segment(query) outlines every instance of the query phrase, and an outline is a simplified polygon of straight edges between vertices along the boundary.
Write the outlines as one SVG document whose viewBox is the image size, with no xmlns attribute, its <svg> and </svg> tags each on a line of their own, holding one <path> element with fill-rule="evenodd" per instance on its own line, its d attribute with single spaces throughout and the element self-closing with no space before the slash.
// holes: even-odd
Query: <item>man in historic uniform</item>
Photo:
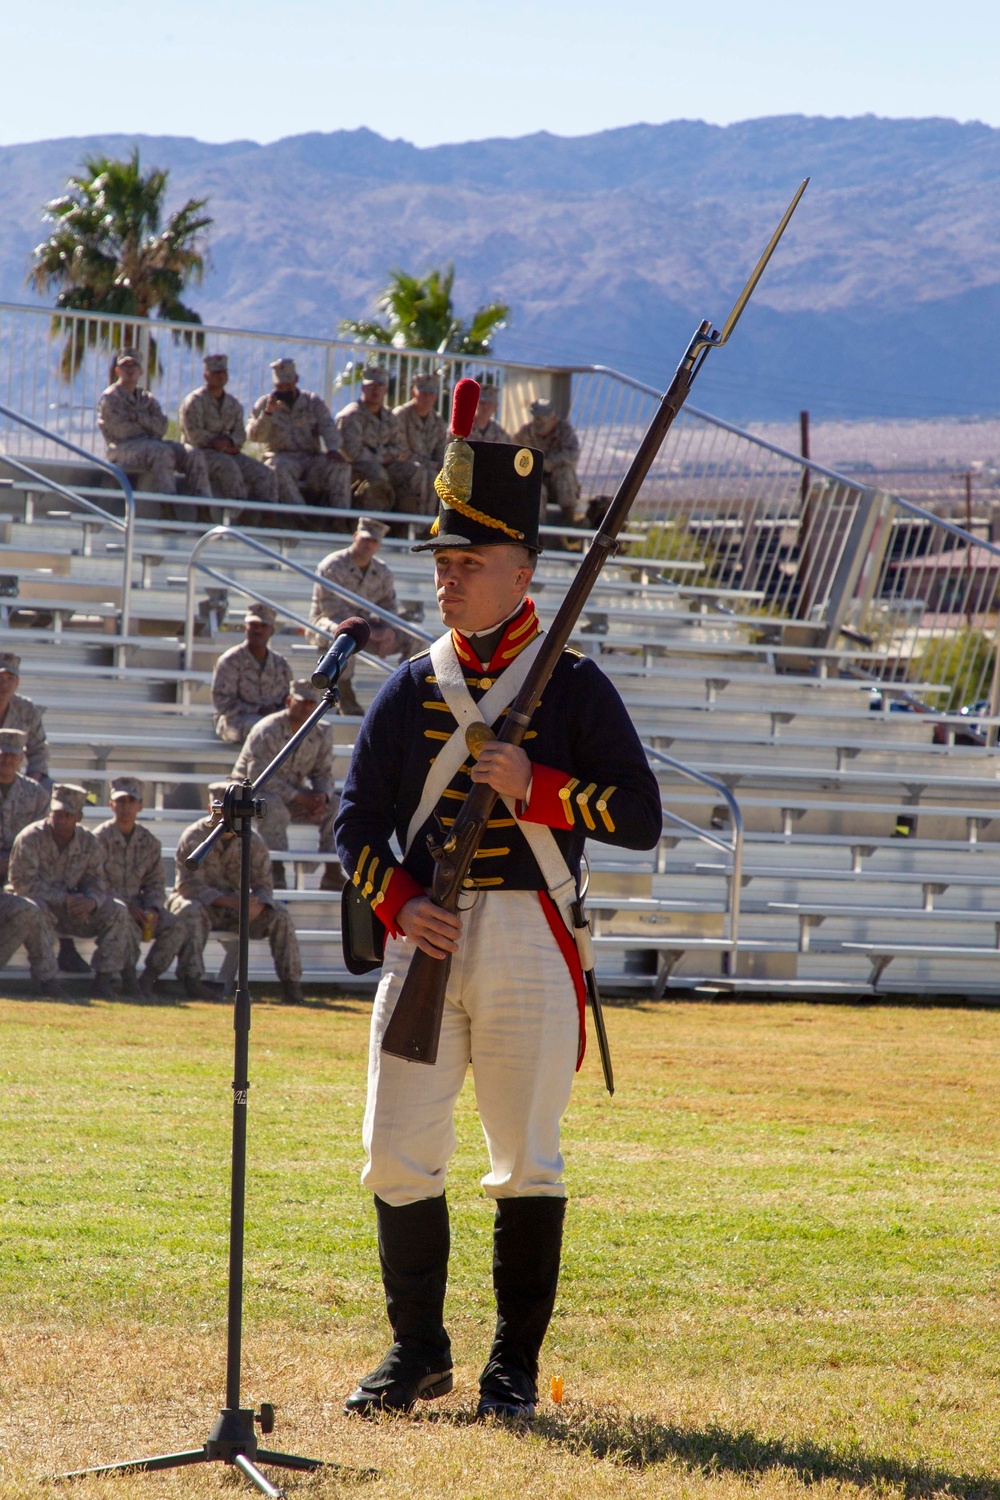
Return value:
<svg viewBox="0 0 1000 1500">
<path fill-rule="evenodd" d="M 318 574 L 394 614 L 399 614 L 392 571 L 377 555 L 388 529 L 386 525 L 373 518 L 363 516 L 358 519 L 350 546 L 328 554 L 315 569 Z M 314 587 L 310 612 L 310 622 L 335 636 L 339 622 L 347 615 L 358 614 L 369 623 L 372 633 L 365 650 L 384 658 L 396 652 L 408 652 L 413 638 L 349 602 L 339 594 L 316 583 Z M 351 682 L 357 659 L 352 656 L 343 667 L 338 681 L 341 714 L 362 716 L 363 709 L 356 696 Z M 326 637 L 317 634 L 311 638 L 324 651 L 330 643 Z"/>
<path fill-rule="evenodd" d="M 10 855 L 15 839 L 22 829 L 44 815 L 48 807 L 49 795 L 47 790 L 21 773 L 27 737 L 24 731 L 17 729 L 0 729 L 0 969 L 4 966 L 23 942 L 31 956 L 31 939 L 37 930 L 38 912 L 31 901 L 3 889 L 8 876 Z"/>
<path fill-rule="evenodd" d="M 29 952 L 32 976 L 45 993 L 51 993 L 57 976 L 56 941 L 58 934 L 97 939 L 93 963 L 96 979 L 93 991 L 96 998 L 115 998 L 123 992 L 123 972 L 128 968 L 132 951 L 127 907 L 111 895 L 105 882 L 102 852 L 93 835 L 80 827 L 87 794 L 85 788 L 70 784 L 55 784 L 47 817 L 27 825 L 16 837 L 10 856 L 9 884 L 14 893 L 33 902 L 39 913 L 38 949 Z"/>
<path fill-rule="evenodd" d="M 264 446 L 264 463 L 276 474 L 281 502 L 302 506 L 306 501 L 300 486 L 305 486 L 319 493 L 325 505 L 334 510 L 342 510 L 350 505 L 350 471 L 341 452 L 341 435 L 327 405 L 319 395 L 299 389 L 297 368 L 293 359 L 283 358 L 271 363 L 273 390 L 255 402 L 247 430 L 247 438 Z"/>
<path fill-rule="evenodd" d="M 424 373 L 415 376 L 411 384 L 411 396 L 409 401 L 394 408 L 393 414 L 398 422 L 404 448 L 403 457 L 416 464 L 421 472 L 422 484 L 420 512 L 427 513 L 434 509 L 433 482 L 441 468 L 448 436 L 447 426 L 436 410 L 441 388 L 440 379 L 437 375 Z"/>
<path fill-rule="evenodd" d="M 216 734 L 223 740 L 232 743 L 242 743 L 250 729 L 262 718 L 281 709 L 284 705 L 292 678 L 291 669 L 285 657 L 269 649 L 269 642 L 274 633 L 277 616 L 273 607 L 252 601 L 246 608 L 244 620 L 244 644 L 228 649 L 218 660 L 213 673 L 211 689 Z"/>
<path fill-rule="evenodd" d="M 188 871 L 185 860 L 202 843 L 218 819 L 212 799 L 221 801 L 230 782 L 216 781 L 209 786 L 208 815 L 186 828 L 178 841 L 175 859 L 176 881 L 168 902 L 171 913 L 185 921 L 185 937 L 178 956 L 177 973 L 190 998 L 216 998 L 216 992 L 205 983 L 204 948 L 212 931 L 238 932 L 241 849 L 240 840 L 233 834 L 225 832 L 196 869 Z M 251 839 L 250 937 L 268 940 L 285 1003 L 302 1003 L 301 962 L 293 921 L 287 909 L 274 903 L 271 863 L 265 842 L 255 830 Z"/>
<path fill-rule="evenodd" d="M 309 823 L 317 828 L 319 852 L 336 853 L 333 824 L 338 803 L 335 795 L 333 757 L 333 730 L 322 722 L 315 726 L 266 785 L 266 815 L 254 824 L 271 853 L 288 849 L 288 823 Z M 283 710 L 261 719 L 249 733 L 233 769 L 232 781 L 256 780 L 312 713 L 323 695 L 306 679 L 293 681 Z M 319 889 L 333 891 L 340 890 L 345 882 L 337 864 L 326 863 Z M 286 882 L 284 863 L 272 859 L 273 885 L 283 889 Z"/>
<path fill-rule="evenodd" d="M 249 499 L 265 503 L 277 503 L 279 499 L 278 478 L 274 471 L 242 451 L 246 441 L 243 406 L 226 388 L 228 377 L 228 357 L 224 354 L 210 354 L 204 358 L 204 384 L 184 397 L 179 410 L 180 427 L 185 442 L 202 453 L 215 497 L 239 500 Z"/>
<path fill-rule="evenodd" d="M 477 441 L 510 443 L 511 437 L 495 418 L 500 396 L 498 388 L 489 382 L 480 385 L 480 395 L 470 439 Z"/>
<path fill-rule="evenodd" d="M 543 453 L 522 446 L 450 442 L 438 488 L 442 502 L 435 535 L 414 550 L 434 553 L 438 603 L 447 632 L 432 648 L 401 665 L 378 693 L 359 731 L 335 829 L 344 869 L 386 929 L 384 964 L 373 1011 L 363 1182 L 375 1195 L 379 1254 L 393 1344 L 382 1364 L 347 1398 L 348 1413 L 403 1410 L 452 1388 L 452 1362 L 443 1313 L 449 1246 L 445 1177 L 455 1143 L 453 1107 L 471 1062 L 490 1164 L 482 1185 L 496 1204 L 493 1263 L 497 1318 L 494 1341 L 480 1379 L 479 1416 L 530 1418 L 537 1399 L 538 1355 L 553 1307 L 558 1277 L 565 1197 L 559 1133 L 582 1048 L 583 973 L 569 928 L 585 837 L 635 849 L 655 846 L 662 825 L 658 788 L 621 698 L 593 661 L 566 649 L 549 679 L 522 748 L 494 741 L 473 760 L 463 734 L 469 714 L 498 727 L 539 648 L 542 628 L 527 592 L 537 555 Z M 437 1062 L 432 1068 L 383 1053 L 380 1044 L 415 948 L 435 958 L 453 954 Z M 487 783 L 501 795 L 468 879 L 468 909 L 451 916 L 428 898 L 433 868 L 427 835 L 441 841 L 474 783 Z"/>
<path fill-rule="evenodd" d="M 389 376 L 384 366 L 370 364 L 362 370 L 360 399 L 345 406 L 337 416 L 344 454 L 351 464 L 352 487 L 357 503 L 375 510 L 413 512 L 425 515 L 431 513 L 433 496 L 427 494 L 424 474 L 418 465 L 405 457 L 405 443 L 398 419 L 386 405 Z"/>
<path fill-rule="evenodd" d="M 48 750 L 42 717 L 43 711 L 38 708 L 31 699 L 18 693 L 20 682 L 20 657 L 12 651 L 1 651 L 0 656 L 0 728 L 24 731 L 26 738 L 23 748 L 25 757 L 24 774 L 48 788 L 52 785 L 48 775 Z"/>
<path fill-rule="evenodd" d="M 143 367 L 134 350 L 123 347 L 115 361 L 116 381 L 102 392 L 98 408 L 98 425 L 106 443 L 108 459 L 119 465 L 141 470 L 154 493 L 177 494 L 177 473 L 183 474 L 187 494 L 212 497 L 212 490 L 204 457 L 198 449 L 179 442 L 164 440 L 169 421 L 150 391 L 138 389 Z"/>
<path fill-rule="evenodd" d="M 141 941 L 153 940 L 142 975 L 137 980 L 138 992 L 146 998 L 153 997 L 156 982 L 179 952 L 184 936 L 184 924 L 167 909 L 161 842 L 138 819 L 143 807 L 143 783 L 136 777 L 125 775 L 112 779 L 109 801 L 112 817 L 94 829 L 94 836 L 102 852 L 105 878 L 112 893 L 126 906 L 129 916 L 130 951 L 125 973 L 133 976 L 139 961 Z"/>
<path fill-rule="evenodd" d="M 576 469 L 580 454 L 579 439 L 568 419 L 557 414 L 554 404 L 550 400 L 539 399 L 530 404 L 531 420 L 520 428 L 513 439 L 514 443 L 540 449 L 544 456 L 544 465 L 541 502 L 543 519 L 545 507 L 552 501 L 559 506 L 564 525 L 577 525 L 585 518 L 581 505 L 581 488 Z"/>
</svg>

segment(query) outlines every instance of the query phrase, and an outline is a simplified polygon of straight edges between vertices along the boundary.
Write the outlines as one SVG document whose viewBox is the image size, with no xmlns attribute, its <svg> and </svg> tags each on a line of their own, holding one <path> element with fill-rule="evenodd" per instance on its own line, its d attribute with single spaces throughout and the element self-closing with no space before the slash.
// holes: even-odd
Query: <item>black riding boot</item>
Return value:
<svg viewBox="0 0 1000 1500">
<path fill-rule="evenodd" d="M 374 1415 L 383 1410 L 410 1411 L 418 1398 L 431 1399 L 452 1390 L 452 1364 L 450 1343 L 443 1321 L 450 1237 L 445 1195 L 394 1208 L 375 1196 L 380 1264 L 388 1315 L 394 1342 L 379 1368 L 363 1378 L 344 1406 L 346 1414 Z"/>
<path fill-rule="evenodd" d="M 489 1360 L 480 1378 L 479 1416 L 522 1419 L 533 1417 L 537 1396 L 538 1356 L 553 1309 L 558 1281 L 565 1199 L 528 1197 L 498 1200 L 495 1223 L 493 1274 L 498 1316 L 495 1337 Z"/>
</svg>

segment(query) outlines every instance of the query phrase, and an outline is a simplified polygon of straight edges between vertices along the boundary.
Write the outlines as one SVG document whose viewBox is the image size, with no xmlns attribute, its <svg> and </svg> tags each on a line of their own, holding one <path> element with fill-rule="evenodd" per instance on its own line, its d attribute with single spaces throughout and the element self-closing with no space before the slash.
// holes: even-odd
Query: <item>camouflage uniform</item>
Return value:
<svg viewBox="0 0 1000 1500">
<path fill-rule="evenodd" d="M 7 964 L 19 946 L 24 945 L 31 959 L 32 952 L 37 952 L 37 932 L 38 909 L 31 901 L 9 892 L 0 891 L 0 970 Z"/>
<path fill-rule="evenodd" d="M 57 977 L 56 942 L 59 935 L 98 939 L 92 966 L 97 974 L 119 975 L 129 962 L 131 949 L 127 907 L 109 894 L 104 878 L 102 853 L 93 835 L 77 826 L 66 848 L 58 848 L 48 818 L 29 824 L 16 837 L 10 858 L 9 883 L 15 894 L 32 900 L 39 913 L 38 932 L 28 948 L 32 977 L 43 983 Z M 95 901 L 95 908 L 87 918 L 71 917 L 65 905 L 67 894 L 78 893 Z"/>
<path fill-rule="evenodd" d="M 223 835 L 194 872 L 185 869 L 185 859 L 206 838 L 214 823 L 208 816 L 186 828 L 178 841 L 176 856 L 177 883 L 168 901 L 170 911 L 188 923 L 178 959 L 177 974 L 182 983 L 204 979 L 204 948 L 212 930 L 236 933 L 238 929 L 238 912 L 211 905 L 219 895 L 239 895 L 241 841 L 234 835 Z M 264 903 L 264 909 L 250 925 L 250 938 L 267 938 L 278 976 L 283 982 L 300 980 L 302 971 L 298 944 L 291 916 L 284 906 L 274 906 L 270 857 L 263 839 L 255 830 L 252 840 L 251 859 L 251 894 Z"/>
<path fill-rule="evenodd" d="M 362 572 L 349 547 L 327 555 L 314 570 L 319 574 L 397 615 L 398 609 L 392 572 L 379 558 L 373 557 Z M 335 635 L 340 620 L 354 608 L 335 593 L 315 583 L 310 612 L 310 622 Z M 394 651 L 408 652 L 412 645 L 412 636 L 396 631 L 381 647 L 368 646 L 382 656 L 391 655 Z M 356 656 L 351 656 L 341 671 L 339 682 L 343 684 L 352 678 L 357 660 Z M 326 650 L 331 643 L 319 634 L 309 637 L 319 649 Z M 383 622 L 373 615 L 366 615 L 364 609 L 356 611 L 372 625 L 382 627 Z"/>
<path fill-rule="evenodd" d="M 185 441 L 203 454 L 215 497 L 239 500 L 250 499 L 265 503 L 277 503 L 279 499 L 278 476 L 264 464 L 241 452 L 235 455 L 225 453 L 210 447 L 211 441 L 218 437 L 229 438 L 237 449 L 242 449 L 246 441 L 242 404 L 226 391 L 217 399 L 206 385 L 185 396 L 179 411 L 180 425 Z"/>
<path fill-rule="evenodd" d="M 47 790 L 25 775 L 19 773 L 9 787 L 0 786 L 0 881 L 7 878 L 10 854 L 17 835 L 31 823 L 44 818 L 48 808 L 50 798 Z"/>
<path fill-rule="evenodd" d="M 422 472 L 424 481 L 424 501 L 429 502 L 434 498 L 433 481 L 441 468 L 448 439 L 448 431 L 445 423 L 434 409 L 422 418 L 418 413 L 415 402 L 412 400 L 395 408 L 393 413 L 400 427 L 406 458 L 416 463 Z M 420 508 L 426 513 L 426 504 Z"/>
<path fill-rule="evenodd" d="M 340 801 L 334 794 L 333 753 L 333 729 L 318 723 L 266 785 L 266 815 L 256 825 L 270 852 L 288 850 L 288 822 L 313 823 L 313 819 L 296 810 L 292 804 L 297 793 L 308 790 L 327 793 L 328 805 L 317 826 L 319 831 L 318 849 L 322 852 L 336 852 L 333 823 Z M 260 720 L 250 732 L 233 769 L 232 779 L 254 781 L 287 743 L 293 733 L 287 709 Z"/>
<path fill-rule="evenodd" d="M 417 463 L 404 459 L 405 442 L 397 416 L 384 405 L 376 412 L 362 402 L 349 403 L 338 415 L 336 421 L 341 434 L 342 450 L 351 463 L 352 486 L 357 503 L 373 509 L 386 511 L 399 510 L 430 514 L 436 507 L 437 500 L 425 472 Z"/>
<path fill-rule="evenodd" d="M 113 894 L 128 907 L 137 906 L 144 911 L 156 911 L 158 918 L 155 936 L 147 958 L 146 969 L 155 976 L 163 974 L 180 950 L 185 934 L 184 923 L 168 911 L 160 840 L 138 822 L 129 838 L 120 829 L 113 817 L 97 827 L 93 832 L 102 853 L 105 877 Z M 141 930 L 129 911 L 130 967 L 136 967 L 140 956 Z"/>
<path fill-rule="evenodd" d="M 49 802 L 49 792 L 27 777 L 19 773 L 8 787 L 0 786 L 0 883 L 6 880 L 11 849 L 18 833 L 30 823 L 44 816 Z M 30 935 L 38 917 L 37 909 L 32 902 L 20 896 L 0 890 L 0 967 L 4 966 L 23 942 L 31 953 Z"/>
<path fill-rule="evenodd" d="M 180 442 L 162 441 L 169 424 L 159 404 L 148 391 L 138 390 L 130 394 L 117 382 L 103 391 L 98 408 L 98 425 L 106 442 L 108 458 L 119 465 L 142 470 L 144 478 L 148 476 L 152 491 L 165 494 L 177 494 L 176 471 L 184 475 L 188 494 L 211 497 L 213 493 L 203 453 Z"/>
<path fill-rule="evenodd" d="M 298 390 L 291 406 L 281 403 L 272 414 L 265 411 L 269 396 L 261 396 L 255 403 L 247 429 L 249 440 L 265 445 L 265 465 L 276 472 L 281 502 L 299 505 L 306 503 L 299 485 L 303 484 L 321 492 L 329 508 L 344 509 L 350 505 L 350 468 L 325 456 L 321 441 L 327 454 L 341 450 L 340 433 L 325 402 L 316 394 Z"/>
<path fill-rule="evenodd" d="M 474 424 L 470 434 L 470 441 L 478 441 L 496 443 L 511 443 L 512 439 L 506 431 L 492 416 L 482 429 Z"/>
<path fill-rule="evenodd" d="M 230 743 L 242 743 L 250 729 L 265 715 L 272 714 L 284 707 L 292 677 L 287 659 L 271 649 L 260 663 L 244 643 L 227 651 L 217 661 L 212 680 L 212 699 L 215 712 L 215 731 L 220 738 Z"/>
<path fill-rule="evenodd" d="M 544 522 L 546 507 L 550 500 L 556 502 L 566 523 L 582 519 L 580 504 L 581 488 L 576 472 L 580 451 L 579 439 L 567 418 L 558 417 L 553 432 L 540 437 L 535 421 L 525 423 L 514 436 L 513 443 L 538 449 L 544 453 L 542 516 Z"/>
<path fill-rule="evenodd" d="M 0 729 L 21 729 L 27 734 L 25 774 L 36 782 L 45 782 L 48 777 L 48 750 L 42 718 L 45 709 L 39 709 L 30 698 L 15 694 L 9 702 L 6 713 L 0 721 Z"/>
</svg>

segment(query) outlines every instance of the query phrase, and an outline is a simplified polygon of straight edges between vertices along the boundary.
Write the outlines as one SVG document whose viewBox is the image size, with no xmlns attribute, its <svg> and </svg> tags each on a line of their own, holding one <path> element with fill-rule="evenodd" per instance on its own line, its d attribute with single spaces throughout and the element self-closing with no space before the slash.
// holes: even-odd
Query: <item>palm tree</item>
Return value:
<svg viewBox="0 0 1000 1500">
<path fill-rule="evenodd" d="M 200 316 L 180 299 L 190 279 L 200 281 L 206 263 L 203 234 L 214 221 L 203 213 L 208 199 L 190 199 L 163 223 L 163 205 L 169 172 L 154 168 L 143 175 L 137 147 L 126 161 L 100 156 L 85 157 L 82 174 L 68 179 L 69 193 L 44 205 L 44 217 L 58 226 L 47 240 L 35 248 L 28 282 L 41 293 L 58 286 L 57 308 L 146 319 L 152 314 L 173 321 L 200 324 Z M 88 347 L 116 348 L 123 342 L 140 342 L 141 332 L 96 318 L 84 321 L 85 335 L 76 320 L 63 319 L 53 318 L 53 334 L 68 326 L 70 333 L 61 358 L 61 373 L 69 380 L 77 371 Z M 148 369 L 154 374 L 156 362 L 155 340 L 148 339 Z M 190 335 L 189 340 L 200 344 L 202 336 Z"/>
<path fill-rule="evenodd" d="M 493 303 L 479 309 L 467 323 L 455 316 L 452 300 L 454 265 L 449 265 L 445 271 L 435 270 L 420 278 L 400 270 L 391 270 L 389 284 L 377 298 L 376 307 L 388 316 L 387 321 L 343 320 L 339 328 L 370 344 L 447 352 L 472 356 L 489 354 L 491 338 L 506 325 L 510 310 L 507 304 Z"/>
</svg>

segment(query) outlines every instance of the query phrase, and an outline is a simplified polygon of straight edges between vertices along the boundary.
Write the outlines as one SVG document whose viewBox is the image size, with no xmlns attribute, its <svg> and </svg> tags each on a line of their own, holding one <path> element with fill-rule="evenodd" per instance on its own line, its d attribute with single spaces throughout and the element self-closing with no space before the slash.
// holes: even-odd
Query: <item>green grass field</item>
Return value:
<svg viewBox="0 0 1000 1500">
<path fill-rule="evenodd" d="M 485 1429 L 469 1421 L 490 1332 L 490 1209 L 478 1187 L 484 1156 L 471 1087 L 463 1095 L 451 1185 L 454 1248 L 449 1310 L 457 1373 L 455 1393 L 407 1418 L 372 1425 L 344 1420 L 339 1407 L 354 1378 L 379 1360 L 386 1340 L 369 1203 L 358 1182 L 368 1005 L 321 1000 L 299 1011 L 257 1005 L 252 1029 L 244 1400 L 278 1407 L 274 1446 L 380 1470 L 372 1496 L 552 1497 L 793 1495 L 803 1491 L 1000 1498 L 997 1181 L 1000 1014 L 979 1010 L 789 1005 L 637 1005 L 608 1012 L 620 1092 L 609 1102 L 592 1056 L 579 1079 L 565 1130 L 570 1205 L 561 1298 L 543 1356 L 543 1378 L 564 1377 L 564 1403 L 545 1401 L 532 1435 Z M 247 1488 L 222 1466 L 57 1486 L 41 1478 L 60 1469 L 201 1445 L 224 1396 L 232 1012 L 224 1006 L 73 1005 L 0 1000 L 2 1231 L 0 1238 L 0 1496 L 203 1496 Z M 289 1496 L 341 1495 L 359 1481 L 330 1474 L 280 1478 Z"/>
</svg>

